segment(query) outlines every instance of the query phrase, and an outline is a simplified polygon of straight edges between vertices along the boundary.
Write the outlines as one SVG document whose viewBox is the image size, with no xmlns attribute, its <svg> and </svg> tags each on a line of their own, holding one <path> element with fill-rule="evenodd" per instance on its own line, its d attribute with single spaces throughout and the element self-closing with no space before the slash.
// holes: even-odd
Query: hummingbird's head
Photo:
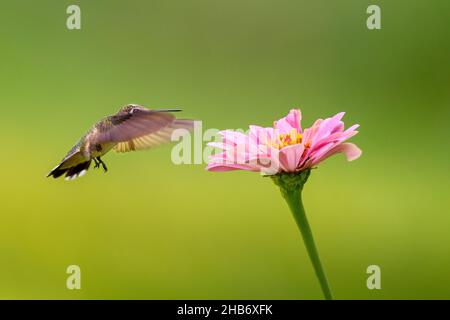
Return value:
<svg viewBox="0 0 450 320">
<path fill-rule="evenodd" d="M 140 105 L 136 104 L 128 104 L 120 108 L 120 111 L 130 113 L 132 113 L 134 109 L 139 108 L 137 107 L 141 107 Z"/>
</svg>

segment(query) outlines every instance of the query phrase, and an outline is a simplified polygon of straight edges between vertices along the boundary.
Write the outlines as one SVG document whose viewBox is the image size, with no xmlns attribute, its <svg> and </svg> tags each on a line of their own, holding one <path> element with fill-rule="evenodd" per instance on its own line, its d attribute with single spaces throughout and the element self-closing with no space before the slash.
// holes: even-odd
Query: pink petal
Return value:
<svg viewBox="0 0 450 320">
<path fill-rule="evenodd" d="M 278 157 L 264 156 L 259 156 L 261 157 L 250 158 L 248 164 L 250 166 L 254 168 L 258 171 L 262 172 L 267 175 L 272 175 L 277 173 L 282 170 L 281 169 L 280 164 L 278 160 Z"/>
<path fill-rule="evenodd" d="M 213 147 L 225 150 L 229 150 L 233 148 L 234 148 L 234 146 L 230 144 L 226 144 L 222 142 L 208 142 L 207 145 Z"/>
<path fill-rule="evenodd" d="M 345 113 L 341 112 L 330 118 L 328 118 L 324 120 L 320 123 L 319 128 L 316 132 L 313 138 L 312 144 L 318 140 L 320 140 L 324 138 L 329 135 L 336 130 L 336 127 L 340 127 L 341 120 Z"/>
<path fill-rule="evenodd" d="M 302 155 L 304 150 L 304 146 L 301 144 L 297 144 L 285 147 L 280 150 L 279 160 L 282 167 L 284 171 L 290 172 L 294 172 L 298 171 L 298 169 Z"/>
<path fill-rule="evenodd" d="M 256 168 L 253 168 L 249 166 L 241 164 L 225 164 L 209 163 L 206 168 L 206 170 L 214 172 L 220 172 L 236 170 L 256 171 L 260 171 Z"/>
<path fill-rule="evenodd" d="M 301 111 L 298 109 L 292 109 L 287 116 L 275 122 L 274 123 L 274 128 L 279 130 L 281 134 L 282 133 L 290 133 L 294 128 L 297 132 L 301 133 L 302 132 L 301 125 Z"/>
<path fill-rule="evenodd" d="M 233 130 L 223 130 L 225 131 L 220 131 L 219 133 L 222 137 L 223 142 L 227 144 L 233 144 L 246 143 L 248 140 L 248 136 L 241 132 Z"/>
<path fill-rule="evenodd" d="M 316 165 L 331 156 L 338 153 L 343 153 L 346 157 L 348 161 L 352 161 L 355 160 L 361 156 L 362 152 L 355 144 L 351 143 L 342 143 L 333 148 L 326 153 L 326 154 L 319 158 L 314 161 L 312 165 Z"/>
<path fill-rule="evenodd" d="M 274 139 L 275 134 L 276 134 L 274 129 L 272 128 L 265 128 L 251 125 L 250 127 L 249 134 L 250 143 L 253 143 L 258 145 L 262 144 L 266 144 Z"/>
<path fill-rule="evenodd" d="M 329 150 L 344 141 L 347 140 L 358 133 L 358 131 L 354 131 L 350 129 L 343 132 L 337 132 L 325 137 L 320 140 L 315 142 L 311 147 L 307 155 L 312 158 L 319 156 L 326 153 Z M 356 125 L 351 128 L 356 127 L 358 126 Z"/>
<path fill-rule="evenodd" d="M 343 153 L 346 157 L 348 161 L 353 161 L 357 159 L 361 156 L 362 152 L 362 150 L 358 148 L 355 144 L 351 143 L 344 143 L 342 144 L 336 148 L 337 150 L 337 152 L 339 152 Z"/>
</svg>

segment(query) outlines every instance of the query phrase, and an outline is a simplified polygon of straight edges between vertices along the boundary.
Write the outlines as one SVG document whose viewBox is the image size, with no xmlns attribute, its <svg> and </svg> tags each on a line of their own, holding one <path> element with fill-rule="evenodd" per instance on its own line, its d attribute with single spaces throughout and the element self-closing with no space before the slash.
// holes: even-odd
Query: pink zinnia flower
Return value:
<svg viewBox="0 0 450 320">
<path fill-rule="evenodd" d="M 359 132 L 355 130 L 360 126 L 354 125 L 344 131 L 344 124 L 341 120 L 344 115 L 344 111 L 330 118 L 317 120 L 310 128 L 302 129 L 301 124 L 301 111 L 293 108 L 286 117 L 274 122 L 273 128 L 265 128 L 257 126 L 251 126 L 247 135 L 233 130 L 227 130 L 220 132 L 223 142 L 212 142 L 208 144 L 224 151 L 212 156 L 206 170 L 215 171 L 245 170 L 262 172 L 271 175 L 282 172 L 298 172 L 314 167 L 332 155 L 343 152 L 349 162 L 356 159 L 361 155 L 361 150 L 354 144 L 344 142 Z"/>
<path fill-rule="evenodd" d="M 278 186 L 292 213 L 301 232 L 306 248 L 325 298 L 332 299 L 332 293 L 314 241 L 302 201 L 302 190 L 309 177 L 311 169 L 327 158 L 337 153 L 343 153 L 349 161 L 357 159 L 361 154 L 361 150 L 353 143 L 343 143 L 357 133 L 358 125 L 354 125 L 344 131 L 344 124 L 341 120 L 345 113 L 341 112 L 330 118 L 317 120 L 312 127 L 302 130 L 301 125 L 301 112 L 297 109 L 292 109 L 287 116 L 275 122 L 273 128 L 264 128 L 256 126 L 251 126 L 248 134 L 230 130 L 221 131 L 223 142 L 214 142 L 208 144 L 223 150 L 219 154 L 213 155 L 206 169 L 213 171 L 241 170 L 258 171 L 271 176 L 274 183 Z"/>
</svg>

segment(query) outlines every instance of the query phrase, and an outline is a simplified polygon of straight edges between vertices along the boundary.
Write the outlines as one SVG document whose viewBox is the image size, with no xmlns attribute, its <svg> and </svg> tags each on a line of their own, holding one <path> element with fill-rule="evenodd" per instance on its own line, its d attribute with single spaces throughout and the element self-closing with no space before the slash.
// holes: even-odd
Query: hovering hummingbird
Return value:
<svg viewBox="0 0 450 320">
<path fill-rule="evenodd" d="M 172 112 L 182 111 L 178 109 L 166 109 L 152 110 L 138 105 L 130 104 L 123 107 L 115 114 L 104 118 L 97 122 L 79 141 L 67 154 L 59 164 L 52 170 L 48 173 L 47 177 L 51 176 L 57 178 L 65 174 L 65 180 L 72 180 L 85 174 L 91 165 L 92 160 L 95 164 L 94 168 L 102 167 L 105 172 L 107 171 L 106 165 L 101 158 L 105 154 L 112 149 L 118 153 L 151 148 L 170 141 L 172 132 L 176 129 L 182 128 L 192 130 L 194 124 L 194 120 L 176 119 Z"/>
</svg>

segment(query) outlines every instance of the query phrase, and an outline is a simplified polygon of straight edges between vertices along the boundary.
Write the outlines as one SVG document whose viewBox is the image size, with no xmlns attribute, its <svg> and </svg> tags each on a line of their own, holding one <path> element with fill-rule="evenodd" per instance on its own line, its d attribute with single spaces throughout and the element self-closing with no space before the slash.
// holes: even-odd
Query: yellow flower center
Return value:
<svg viewBox="0 0 450 320">
<path fill-rule="evenodd" d="M 287 146 L 298 144 L 302 143 L 302 134 L 298 132 L 297 131 L 296 129 L 292 129 L 290 133 L 279 134 L 278 137 L 279 138 L 274 141 L 268 143 L 273 147 L 279 149 L 281 149 Z"/>
</svg>

